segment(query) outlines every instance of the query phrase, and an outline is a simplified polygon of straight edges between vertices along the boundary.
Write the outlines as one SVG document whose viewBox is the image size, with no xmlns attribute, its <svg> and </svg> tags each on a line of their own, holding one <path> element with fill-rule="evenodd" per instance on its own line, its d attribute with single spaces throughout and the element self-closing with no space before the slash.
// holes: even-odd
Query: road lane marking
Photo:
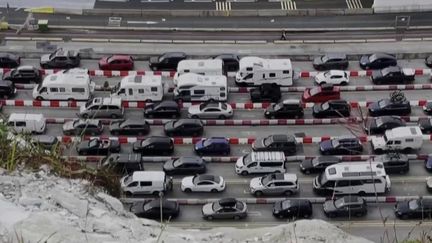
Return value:
<svg viewBox="0 0 432 243">
<path fill-rule="evenodd" d="M 127 24 L 156 24 L 159 22 L 153 21 L 127 21 Z"/>
<path fill-rule="evenodd" d="M 215 2 L 216 6 L 216 11 L 231 11 L 231 2 L 217 1 Z"/>
<path fill-rule="evenodd" d="M 296 2 L 291 0 L 284 0 L 280 2 L 281 4 L 281 9 L 284 10 L 296 10 Z"/>
<path fill-rule="evenodd" d="M 363 8 L 361 0 L 346 0 L 347 5 L 349 9 L 358 9 Z"/>
</svg>

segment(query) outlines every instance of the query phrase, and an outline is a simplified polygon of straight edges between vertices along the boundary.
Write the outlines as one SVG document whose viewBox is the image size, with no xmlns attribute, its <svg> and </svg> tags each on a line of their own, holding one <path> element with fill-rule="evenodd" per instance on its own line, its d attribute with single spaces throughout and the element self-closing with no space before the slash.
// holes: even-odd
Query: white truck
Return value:
<svg viewBox="0 0 432 243">
<path fill-rule="evenodd" d="M 404 151 L 408 152 L 412 149 L 421 149 L 423 142 L 423 135 L 421 130 L 419 126 L 409 126 L 405 127 L 399 127 L 387 130 L 383 136 L 372 137 L 371 142 L 372 147 L 375 153 L 381 153 L 385 151 L 391 150 L 398 151 Z"/>
<path fill-rule="evenodd" d="M 132 101 L 144 101 L 148 102 L 161 101 L 163 98 L 165 92 L 164 87 L 162 80 L 162 76 L 158 75 L 143 75 L 145 76 L 137 75 L 131 75 L 125 77 L 112 89 L 111 93 L 111 97 L 118 97 L 123 100 Z"/>
<path fill-rule="evenodd" d="M 185 60 L 183 60 L 178 63 L 177 70 L 173 78 L 173 81 L 175 85 L 177 84 L 179 76 L 180 76 L 187 73 L 194 73 L 202 75 L 207 75 L 211 76 L 224 75 L 224 71 L 223 62 L 221 59 L 197 59 L 195 60 L 189 59 Z"/>
<path fill-rule="evenodd" d="M 207 101 L 211 100 L 216 101 L 226 101 L 228 93 L 227 92 L 227 80 L 226 76 L 221 75 L 215 76 L 206 76 L 193 73 L 187 73 L 189 74 L 184 74 L 179 77 L 177 85 L 173 92 L 174 92 L 174 100 L 179 101 Z"/>
<path fill-rule="evenodd" d="M 236 74 L 235 81 L 237 85 L 243 86 L 247 85 L 250 86 L 258 86 L 266 83 L 273 84 L 281 86 L 293 86 L 293 71 L 292 64 L 290 59 L 265 59 L 258 57 L 245 57 L 240 59 L 239 70 Z"/>
</svg>

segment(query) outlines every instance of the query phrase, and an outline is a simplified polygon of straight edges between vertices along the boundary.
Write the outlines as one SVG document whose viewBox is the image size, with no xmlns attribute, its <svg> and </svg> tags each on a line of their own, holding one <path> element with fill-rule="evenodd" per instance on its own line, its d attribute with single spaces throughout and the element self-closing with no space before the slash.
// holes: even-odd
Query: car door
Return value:
<svg viewBox="0 0 432 243">
<path fill-rule="evenodd" d="M 52 60 L 52 62 L 54 67 L 58 67 L 61 68 L 66 67 L 68 63 L 67 62 L 67 57 L 63 56 L 58 56 L 56 57 Z"/>
<path fill-rule="evenodd" d="M 210 192 L 213 187 L 213 183 L 212 183 L 208 181 L 202 181 L 198 183 L 197 184 L 198 188 L 197 188 L 199 191 Z"/>
</svg>

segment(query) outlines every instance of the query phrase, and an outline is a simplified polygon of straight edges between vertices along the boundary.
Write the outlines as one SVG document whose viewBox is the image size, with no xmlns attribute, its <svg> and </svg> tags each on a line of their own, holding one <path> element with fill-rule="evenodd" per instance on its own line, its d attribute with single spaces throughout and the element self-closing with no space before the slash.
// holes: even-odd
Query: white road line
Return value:
<svg viewBox="0 0 432 243">
<path fill-rule="evenodd" d="M 159 22 L 153 21 L 127 21 L 127 24 L 156 24 Z"/>
<path fill-rule="evenodd" d="M 280 2 L 281 4 L 281 9 L 284 10 L 296 10 L 296 2 L 291 0 L 284 0 Z"/>
<path fill-rule="evenodd" d="M 227 2 L 217 1 L 215 2 L 216 6 L 216 10 L 219 11 L 231 11 L 231 2 Z"/>
<path fill-rule="evenodd" d="M 347 5 L 349 9 L 358 9 L 363 8 L 361 0 L 346 0 Z"/>
</svg>

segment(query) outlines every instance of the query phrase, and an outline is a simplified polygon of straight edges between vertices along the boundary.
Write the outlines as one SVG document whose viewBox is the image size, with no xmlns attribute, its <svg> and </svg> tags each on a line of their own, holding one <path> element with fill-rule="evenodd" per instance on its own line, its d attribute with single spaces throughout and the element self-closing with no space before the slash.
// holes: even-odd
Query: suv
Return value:
<svg viewBox="0 0 432 243">
<path fill-rule="evenodd" d="M 285 101 L 275 104 L 271 104 L 265 111 L 264 116 L 269 119 L 280 118 L 300 118 L 304 116 L 304 110 L 299 100 L 283 100 Z"/>
<path fill-rule="evenodd" d="M 332 218 L 340 216 L 350 217 L 353 216 L 359 217 L 363 216 L 367 214 L 367 206 L 366 202 L 363 198 L 356 196 L 350 195 L 352 196 L 346 196 L 336 199 L 330 199 L 324 202 L 323 207 L 324 212 L 326 216 Z"/>
<path fill-rule="evenodd" d="M 151 57 L 149 61 L 149 65 L 150 67 L 153 71 L 162 70 L 175 71 L 177 68 L 178 63 L 182 60 L 184 60 L 188 57 L 185 53 L 181 52 L 168 52 L 156 57 Z"/>
<path fill-rule="evenodd" d="M 10 81 L 0 80 L 0 97 L 7 98 L 8 98 L 12 97 L 16 95 L 17 90 L 14 83 Z"/>
<path fill-rule="evenodd" d="M 349 117 L 351 109 L 350 105 L 347 101 L 343 100 L 331 100 L 321 104 L 315 104 L 312 109 L 312 113 L 313 117 L 318 118 L 323 118 L 334 117 L 338 118 L 343 117 Z"/>
<path fill-rule="evenodd" d="M 332 54 L 328 54 L 315 58 L 313 62 L 313 67 L 317 70 L 321 70 L 319 71 L 334 69 L 340 70 L 344 70 L 348 68 L 349 63 L 346 54 L 340 54 L 334 53 Z"/>
<path fill-rule="evenodd" d="M 112 118 L 114 119 L 123 117 L 124 113 L 124 109 L 122 106 L 122 101 L 120 98 L 108 97 L 99 97 L 88 101 L 85 105 L 81 106 L 80 109 L 79 116 L 86 119 L 90 117 L 93 118 Z"/>
<path fill-rule="evenodd" d="M 165 133 L 168 136 L 198 136 L 202 135 L 204 129 L 203 124 L 200 119 L 181 119 L 177 120 L 173 120 L 166 123 L 165 123 L 164 127 Z"/>
<path fill-rule="evenodd" d="M 316 87 L 311 88 L 307 88 L 304 92 L 302 96 L 302 101 L 305 102 L 325 102 L 331 100 L 335 100 L 340 99 L 340 88 L 337 86 L 333 86 L 333 84 L 323 84 L 323 85 Z"/>
<path fill-rule="evenodd" d="M 256 196 L 260 196 L 268 194 L 279 195 L 283 195 L 290 196 L 297 193 L 299 191 L 299 187 L 298 180 L 296 174 L 282 173 L 272 173 L 274 174 L 269 174 L 265 176 L 252 178 L 250 182 L 250 192 Z"/>
<path fill-rule="evenodd" d="M 102 167 L 106 167 L 111 168 L 116 172 L 120 174 L 131 174 L 135 171 L 143 171 L 144 167 L 142 159 L 141 154 L 135 153 L 114 153 L 102 159 L 101 164 Z"/>
<path fill-rule="evenodd" d="M 384 166 L 385 170 L 387 174 L 404 174 L 408 173 L 409 169 L 409 159 L 407 155 L 399 153 L 387 153 L 385 154 L 373 157 L 373 161 L 378 162 L 382 162 Z"/>
<path fill-rule="evenodd" d="M 375 54 L 361 56 L 359 63 L 360 63 L 360 67 L 363 69 L 382 69 L 391 66 L 396 66 L 397 64 L 397 60 L 395 56 L 385 53 L 373 53 Z"/>
<path fill-rule="evenodd" d="M 281 90 L 280 86 L 271 84 L 263 84 L 258 87 L 250 90 L 251 101 L 254 102 L 277 102 L 280 100 L 281 96 Z"/>
<path fill-rule="evenodd" d="M 138 141 L 133 144 L 133 152 L 140 153 L 143 155 L 158 155 L 162 154 L 165 155 L 169 155 L 173 153 L 174 149 L 174 144 L 172 139 L 168 137 L 164 136 L 151 136 L 144 139 L 145 140 Z"/>
<path fill-rule="evenodd" d="M 180 109 L 178 104 L 174 101 L 163 101 L 157 104 L 147 104 L 144 110 L 144 116 L 147 117 L 151 118 L 156 117 L 169 117 L 176 118 L 180 116 Z"/>
<path fill-rule="evenodd" d="M 256 139 L 252 145 L 252 149 L 255 151 L 282 151 L 287 155 L 292 155 L 296 153 L 297 151 L 297 142 L 295 136 L 291 135 L 279 134 L 275 135 L 271 135 L 263 138 L 260 138 Z"/>
<path fill-rule="evenodd" d="M 311 201 L 310 201 L 306 199 L 285 199 L 287 200 L 278 201 L 274 204 L 273 209 L 273 215 L 278 218 L 308 218 L 312 215 L 313 209 Z"/>
<path fill-rule="evenodd" d="M 46 54 L 41 56 L 40 63 L 41 67 L 44 68 L 66 68 L 68 69 L 78 67 L 80 64 L 80 56 L 78 52 L 73 50 L 65 50 L 61 48 L 59 49 L 58 49 L 54 52 L 50 54 Z"/>
<path fill-rule="evenodd" d="M 0 53 L 0 67 L 3 68 L 15 68 L 19 66 L 21 62 L 21 58 L 17 55 L 16 55 L 9 53 Z"/>
<path fill-rule="evenodd" d="M 354 154 L 359 154 L 363 151 L 363 147 L 360 140 L 357 138 L 333 138 L 335 139 L 327 140 L 323 141 L 319 143 L 320 152 L 324 155 L 347 154 L 347 155 Z"/>
<path fill-rule="evenodd" d="M 239 61 L 240 59 L 238 55 L 234 54 L 222 54 L 212 57 L 212 59 L 220 59 L 223 61 L 223 65 L 224 73 L 230 72 L 234 72 L 238 71 L 239 67 Z"/>
<path fill-rule="evenodd" d="M 194 147 L 195 151 L 198 155 L 207 155 L 212 154 L 221 155 L 219 154 L 225 155 L 229 155 L 230 153 L 230 144 L 228 139 L 224 137 L 213 137 L 209 138 L 204 138 L 197 142 Z"/>
<path fill-rule="evenodd" d="M 3 79 L 11 81 L 15 83 L 28 83 L 33 82 L 38 83 L 41 81 L 41 77 L 40 70 L 32 66 L 22 66 L 15 69 L 13 69 L 3 75 Z"/>
<path fill-rule="evenodd" d="M 415 73 L 414 70 L 408 69 L 402 69 L 401 67 L 397 66 L 391 66 L 380 70 L 376 70 L 372 72 L 372 74 L 371 79 L 374 84 L 385 84 L 383 83 L 396 84 L 405 83 L 409 82 L 414 81 L 415 77 Z"/>
<path fill-rule="evenodd" d="M 306 159 L 304 160 L 299 164 L 301 172 L 307 174 L 320 172 L 324 171 L 326 167 L 335 164 L 342 162 L 340 158 L 335 156 L 318 156 L 312 159 Z"/>
</svg>

